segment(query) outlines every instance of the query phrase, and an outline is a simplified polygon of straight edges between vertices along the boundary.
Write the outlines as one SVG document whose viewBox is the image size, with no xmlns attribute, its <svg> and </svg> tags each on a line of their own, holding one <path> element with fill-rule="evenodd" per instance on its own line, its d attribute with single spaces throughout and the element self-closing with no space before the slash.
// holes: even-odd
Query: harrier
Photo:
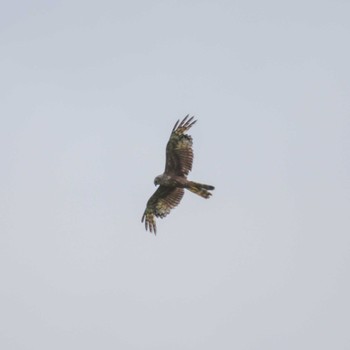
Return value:
<svg viewBox="0 0 350 350">
<path fill-rule="evenodd" d="M 214 190 L 214 186 L 199 183 L 187 180 L 187 176 L 191 170 L 193 161 L 192 136 L 185 134 L 196 122 L 192 117 L 188 119 L 188 114 L 181 122 L 177 121 L 172 131 L 166 147 L 166 159 L 165 170 L 163 174 L 156 177 L 153 184 L 160 185 L 155 192 L 150 198 L 147 203 L 146 208 L 141 221 L 145 221 L 145 228 L 156 235 L 156 224 L 155 217 L 163 218 L 170 213 L 171 210 L 179 204 L 184 194 L 184 189 L 187 189 L 196 194 L 204 198 L 208 198 L 213 194 L 208 191 Z"/>
</svg>

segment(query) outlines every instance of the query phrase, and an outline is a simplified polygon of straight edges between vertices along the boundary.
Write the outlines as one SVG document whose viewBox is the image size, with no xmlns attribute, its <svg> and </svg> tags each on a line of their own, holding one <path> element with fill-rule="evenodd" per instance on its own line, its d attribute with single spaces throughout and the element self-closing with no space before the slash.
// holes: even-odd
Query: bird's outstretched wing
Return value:
<svg viewBox="0 0 350 350">
<path fill-rule="evenodd" d="M 172 208 L 176 207 L 180 202 L 184 194 L 184 189 L 176 187 L 175 188 L 162 186 L 159 186 L 158 188 L 148 201 L 146 207 L 146 209 L 142 217 L 142 223 L 145 219 L 145 227 L 147 231 L 148 229 L 155 234 L 157 229 L 156 226 L 155 216 L 162 218 L 169 214 Z"/>
<path fill-rule="evenodd" d="M 188 119 L 189 115 L 187 115 L 181 122 L 178 120 L 175 125 L 170 136 L 166 149 L 166 160 L 165 173 L 167 174 L 186 177 L 192 168 L 193 159 L 192 138 L 190 135 L 185 134 L 186 131 L 190 129 L 193 124 L 195 124 L 196 120 L 193 120 L 194 116 Z"/>
</svg>

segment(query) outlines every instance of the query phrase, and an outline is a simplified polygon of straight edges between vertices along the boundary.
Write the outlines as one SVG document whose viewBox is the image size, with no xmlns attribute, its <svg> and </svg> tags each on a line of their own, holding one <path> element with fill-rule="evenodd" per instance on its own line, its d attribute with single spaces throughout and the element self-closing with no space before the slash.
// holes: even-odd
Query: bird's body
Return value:
<svg viewBox="0 0 350 350">
<path fill-rule="evenodd" d="M 184 189 L 188 189 L 192 192 L 197 194 L 204 198 L 209 198 L 211 195 L 210 190 L 214 190 L 214 186 L 194 182 L 187 179 L 187 175 L 191 171 L 193 160 L 192 137 L 184 133 L 197 121 L 187 115 L 181 122 L 177 121 L 173 129 L 166 147 L 166 164 L 164 174 L 155 177 L 154 184 L 159 186 L 158 188 L 148 201 L 142 219 L 142 223 L 145 219 L 145 227 L 156 234 L 156 229 L 155 216 L 162 218 L 169 214 L 171 209 L 177 206 L 180 202 L 184 194 Z"/>
</svg>

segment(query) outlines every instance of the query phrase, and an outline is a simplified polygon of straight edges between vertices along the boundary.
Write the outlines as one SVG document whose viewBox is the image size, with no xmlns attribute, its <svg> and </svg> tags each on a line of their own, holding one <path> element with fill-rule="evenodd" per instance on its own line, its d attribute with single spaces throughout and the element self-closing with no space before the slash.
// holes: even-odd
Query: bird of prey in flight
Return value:
<svg viewBox="0 0 350 350">
<path fill-rule="evenodd" d="M 214 186 L 199 183 L 188 180 L 187 176 L 191 170 L 193 161 L 192 137 L 185 133 L 194 125 L 196 121 L 193 116 L 190 119 L 188 114 L 181 122 L 178 120 L 173 128 L 168 142 L 166 148 L 166 161 L 164 173 L 156 177 L 154 181 L 154 185 L 160 185 L 148 201 L 141 222 L 145 221 L 145 229 L 156 234 L 157 229 L 155 217 L 163 218 L 170 213 L 171 210 L 179 204 L 184 194 L 184 188 L 204 198 L 209 198 L 212 194 L 209 190 L 214 190 Z"/>
</svg>

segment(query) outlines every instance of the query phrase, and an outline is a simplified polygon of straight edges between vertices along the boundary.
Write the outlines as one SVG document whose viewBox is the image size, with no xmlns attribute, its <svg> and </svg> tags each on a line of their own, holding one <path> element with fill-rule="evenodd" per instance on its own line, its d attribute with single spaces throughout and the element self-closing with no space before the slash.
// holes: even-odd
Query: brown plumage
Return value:
<svg viewBox="0 0 350 350">
<path fill-rule="evenodd" d="M 180 123 L 179 119 L 172 130 L 166 149 L 166 163 L 164 173 L 156 177 L 154 181 L 155 185 L 159 185 L 158 189 L 154 193 L 147 202 L 146 209 L 142 217 L 142 222 L 145 221 L 145 229 L 156 234 L 157 229 L 156 226 L 155 217 L 162 218 L 169 214 L 171 210 L 179 204 L 184 194 L 185 188 L 198 195 L 204 198 L 209 198 L 212 194 L 209 190 L 214 190 L 214 186 L 194 182 L 187 180 L 187 176 L 192 169 L 193 158 L 192 139 L 190 135 L 185 134 L 197 121 L 187 115 Z"/>
</svg>

